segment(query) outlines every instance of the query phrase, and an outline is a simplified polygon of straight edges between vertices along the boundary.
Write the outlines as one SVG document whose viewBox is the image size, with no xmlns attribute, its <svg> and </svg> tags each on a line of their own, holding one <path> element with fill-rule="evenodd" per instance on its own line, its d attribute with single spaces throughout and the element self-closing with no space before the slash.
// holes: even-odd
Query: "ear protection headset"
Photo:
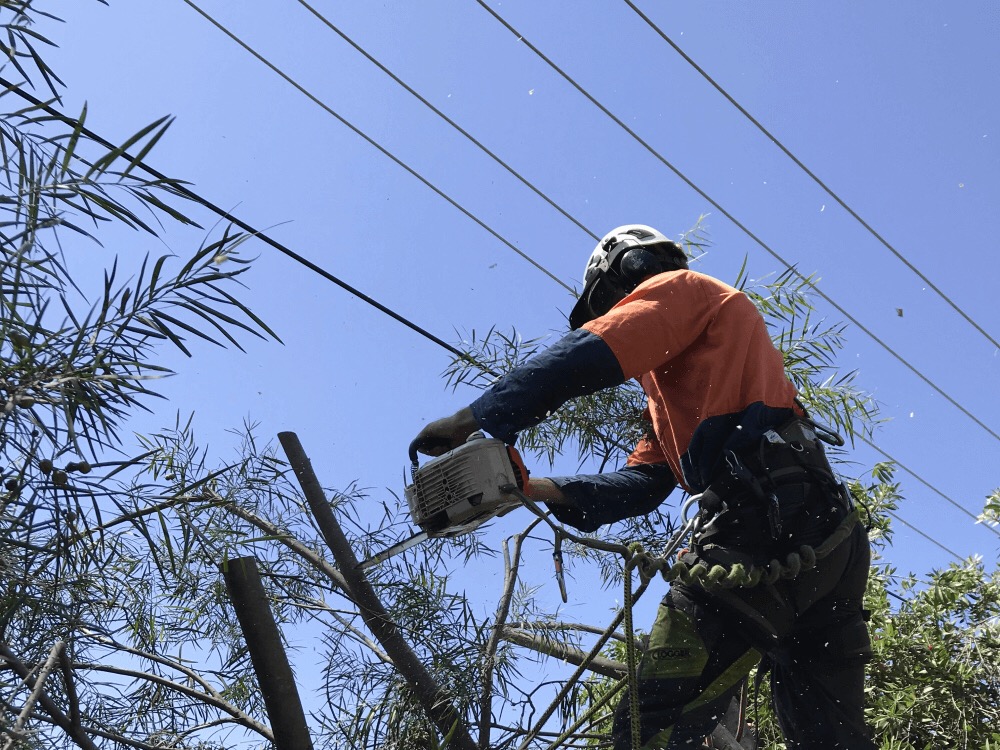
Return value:
<svg viewBox="0 0 1000 750">
<path fill-rule="evenodd" d="M 584 277 L 584 289 L 569 318 L 571 329 L 575 330 L 588 321 L 603 315 L 648 277 L 674 268 L 686 268 L 686 256 L 681 248 L 657 230 L 644 225 L 626 225 L 613 230 L 601 239 L 588 261 Z"/>
<path fill-rule="evenodd" d="M 652 251 L 643 247 L 626 247 L 621 254 L 618 266 L 618 273 L 631 291 L 646 278 L 661 272 L 663 268 L 663 259 Z M 610 269 L 614 273 L 614 264 Z"/>
</svg>

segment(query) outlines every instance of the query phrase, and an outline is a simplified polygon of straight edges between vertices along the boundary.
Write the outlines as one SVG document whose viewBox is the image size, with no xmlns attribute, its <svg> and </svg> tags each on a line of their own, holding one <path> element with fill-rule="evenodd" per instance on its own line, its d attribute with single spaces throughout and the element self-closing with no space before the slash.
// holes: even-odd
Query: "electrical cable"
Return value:
<svg viewBox="0 0 1000 750">
<path fill-rule="evenodd" d="M 885 588 L 885 593 L 903 603 L 908 603 L 908 600 L 901 596 Z"/>
<path fill-rule="evenodd" d="M 899 260 L 995 347 L 1000 350 L 1000 343 L 891 244 L 795 155 L 774 135 L 738 102 L 682 49 L 656 24 L 630 0 L 623 0 L 637 15 L 743 115 L 852 217 Z"/>
<path fill-rule="evenodd" d="M 893 457 L 881 448 L 860 434 L 855 436 L 861 441 L 924 485 L 957 509 L 978 523 L 980 518 L 955 500 L 938 489 L 910 468 Z M 987 524 L 983 524 L 985 528 L 1000 538 L 1000 529 L 994 527 Z"/>
<path fill-rule="evenodd" d="M 477 139 L 405 82 L 357 43 L 324 15 L 315 9 L 305 0 L 296 0 L 305 8 L 349 45 L 440 118 L 457 131 L 533 192 L 594 240 L 598 240 L 599 236 L 557 203 Z"/>
<path fill-rule="evenodd" d="M 572 292 L 573 290 L 556 277 L 539 265 L 430 183 L 319 100 L 194 4 L 191 0 L 183 0 L 190 6 L 264 64 L 344 124 L 418 179 L 516 252 L 548 275 L 555 281 Z M 445 120 L 480 148 L 498 163 L 567 218 L 594 238 L 597 236 L 584 226 L 459 126 L 448 118 L 368 54 L 322 16 L 318 14 L 303 0 L 298 0 L 302 4 L 395 81 Z M 976 418 L 956 401 L 910 364 L 814 285 L 809 284 L 817 293 L 843 315 L 926 383 L 994 437 L 1000 440 L 1000 436 Z M 656 156 L 678 176 L 752 239 L 787 268 L 805 281 L 803 276 L 748 229 L 699 188 L 677 169 L 654 151 Z M 508 24 L 484 4 L 482 0 L 476 0 L 551 66 L 651 152 L 652 150 L 647 144 L 564 73 L 522 37 Z M 890 510 L 888 514 L 898 521 L 958 560 L 963 560 L 958 554 L 935 539 L 909 523 Z M 465 358 L 465 354 L 444 343 L 449 352 Z M 989 336 L 956 306 L 951 303 L 954 308 L 978 328 L 985 335 Z M 861 221 L 840 199 L 834 196 L 854 217 Z M 953 504 L 957 504 L 935 488 L 936 492 Z M 926 278 L 925 282 L 941 294 L 939 290 Z M 879 449 L 882 454 L 889 458 L 887 453 Z M 964 512 L 969 513 L 965 508 L 957 506 Z M 921 479 L 923 483 L 931 487 L 926 481 Z"/>
<path fill-rule="evenodd" d="M 174 183 L 162 173 L 150 167 L 124 151 L 122 157 L 159 180 L 170 183 L 172 188 L 190 200 L 200 204 L 289 257 L 332 282 L 446 350 L 462 361 L 470 361 L 469 354 L 455 347 L 364 293 L 260 231 L 180 184 Z M 111 150 L 115 146 L 74 119 L 67 116 L 0 77 L 0 84 L 10 92 L 20 96 L 53 117 L 78 130 L 89 138 Z M 513 245 L 479 219 L 463 209 L 434 186 L 418 175 L 422 181 L 489 232 L 509 246 Z M 496 378 L 500 376 L 498 372 L 476 362 L 484 373 Z M 254 56 L 278 72 L 276 68 L 254 52 Z M 610 442 L 627 453 L 626 448 L 614 441 Z M 323 106 L 320 102 L 296 85 L 298 89 Z M 546 272 L 552 278 L 565 288 L 573 290 Z M 378 144 L 366 139 L 385 153 Z"/>
<path fill-rule="evenodd" d="M 348 291 L 362 299 L 399 322 L 403 323 L 416 332 L 420 333 L 430 340 L 438 344 L 450 352 L 464 358 L 464 353 L 431 334 L 373 299 L 368 297 L 323 269 L 278 243 L 272 240 L 265 234 L 256 230 L 231 216 L 229 212 L 225 212 L 182 186 L 176 184 L 175 189 L 189 198 L 231 221 L 252 235 L 260 238 L 287 256 L 297 261 Z M 46 110 L 50 114 L 65 122 L 72 122 L 71 118 L 67 118 L 33 97 L 28 96 L 18 88 L 0 78 L 0 84 L 4 85 L 7 89 L 31 101 L 34 105 Z M 958 559 L 962 560 L 957 554 L 942 544 L 905 521 L 896 514 L 889 512 L 894 518 Z M 80 129 L 83 133 L 96 142 L 102 143 L 108 148 L 114 148 L 109 142 L 105 141 L 91 131 L 84 129 Z M 167 178 L 155 172 L 141 162 L 135 162 L 141 167 L 158 178 L 166 181 Z M 129 158 L 127 154 L 123 154 L 123 158 Z M 901 598 L 893 594 L 897 598 Z M 390 154 L 386 153 L 392 158 Z"/>
<path fill-rule="evenodd" d="M 181 0 L 290 85 L 308 98 L 337 120 L 419 181 L 514 252 L 571 293 L 576 293 L 574 289 L 517 247 L 514 243 L 504 237 L 387 149 L 330 107 L 210 15 L 191 0 Z"/>
<path fill-rule="evenodd" d="M 384 154 L 401 166 L 495 237 L 499 239 L 531 262 L 562 286 L 569 289 L 565 284 L 522 253 L 508 241 L 479 219 L 471 214 L 436 187 L 399 160 L 389 152 L 338 114 L 306 89 L 196 5 L 192 0 L 182 0 L 280 77 Z M 806 279 L 801 274 L 733 217 L 644 141 L 524 38 L 481 0 L 476 0 L 523 42 L 597 106 L 641 143 L 701 195 L 779 261 L 801 278 Z M 1000 441 L 1000 435 L 992 431 L 892 350 L 816 287 L 809 284 L 819 295 L 908 367 L 991 434 Z M 954 554 L 939 542 L 901 519 L 901 522 L 948 552 Z M 445 343 L 445 348 L 463 359 L 467 359 L 467 354 Z"/>
<path fill-rule="evenodd" d="M 232 223 L 292 259 L 392 318 L 461 359 L 468 359 L 467 353 L 453 346 L 314 263 L 237 217 L 179 183 L 171 181 L 167 176 L 127 153 L 122 153 L 123 158 L 157 179 L 170 184 L 171 188 L 190 200 L 208 209 L 220 217 Z M 62 113 L 0 76 L 0 84 L 6 91 L 17 95 L 52 117 L 76 129 L 88 138 L 110 150 L 116 148 L 111 142 L 84 126 L 76 119 Z M 957 554 L 933 538 L 892 513 L 899 521 L 953 556 L 961 560 Z M 920 481 L 953 504 L 958 504 L 924 480 L 917 477 Z M 897 464 L 902 465 L 886 452 L 876 448 L 884 456 Z M 274 70 L 273 66 L 254 52 L 255 56 Z M 491 228 L 483 225 L 491 235 L 498 236 Z M 191 0 L 184 0 L 187 4 L 192 5 Z M 440 193 L 437 189 L 431 186 L 434 191 Z"/>
<path fill-rule="evenodd" d="M 640 144 L 652 155 L 751 239 L 798 278 L 806 282 L 813 291 L 916 376 L 999 442 L 1000 435 L 947 393 L 818 287 L 702 189 L 585 89 L 528 40 L 483 0 L 474 0 L 520 41 L 569 83 L 582 95 Z"/>
<path fill-rule="evenodd" d="M 128 160 L 156 179 L 169 183 L 171 188 L 188 199 L 203 206 L 253 236 L 370 305 L 462 359 L 466 359 L 468 355 L 413 322 L 275 240 L 264 232 L 257 229 L 177 182 L 171 180 L 159 171 L 126 153 L 122 153 L 122 158 Z M 90 139 L 110 150 L 116 148 L 112 143 L 81 124 L 79 120 L 67 116 L 0 76 L 0 86 L 22 98 L 52 117 L 76 129 Z"/>
<path fill-rule="evenodd" d="M 296 0 L 305 8 L 337 35 L 395 82 L 461 134 L 561 214 L 594 239 L 598 236 L 468 132 L 416 91 L 305 0 Z M 853 216 L 898 256 L 894 248 L 890 245 L 806 167 L 754 118 L 742 107 L 629 0 L 623 0 L 628 5 L 748 118 L 769 138 Z M 925 481 L 897 460 L 899 466 L 975 521 L 977 517 L 973 513 Z M 954 306 L 952 302 L 918 271 L 914 269 L 920 277 Z M 887 457 L 883 451 L 865 440 L 871 446 Z M 1000 531 L 991 528 L 999 537 Z"/>
<path fill-rule="evenodd" d="M 464 136 L 501 166 L 593 239 L 598 239 L 597 235 L 575 218 L 503 160 L 416 91 L 305 0 L 296 0 L 305 8 L 349 45 L 424 105 Z M 720 87 L 636 7 L 628 0 L 623 0 L 655 30 L 722 93 L 763 131 L 770 138 L 854 216 L 884 243 L 888 244 L 802 164 L 775 138 Z M 901 467 L 975 521 L 977 516 L 915 474 L 899 462 L 895 462 Z M 1000 531 L 991 528 L 999 537 Z M 938 291 L 929 280 L 924 280 Z M 894 248 L 888 247 L 895 253 Z"/>
<path fill-rule="evenodd" d="M 943 544 L 933 537 L 906 521 L 893 511 L 887 510 L 887 514 L 925 539 L 952 556 L 961 563 L 965 560 L 960 555 Z"/>
</svg>

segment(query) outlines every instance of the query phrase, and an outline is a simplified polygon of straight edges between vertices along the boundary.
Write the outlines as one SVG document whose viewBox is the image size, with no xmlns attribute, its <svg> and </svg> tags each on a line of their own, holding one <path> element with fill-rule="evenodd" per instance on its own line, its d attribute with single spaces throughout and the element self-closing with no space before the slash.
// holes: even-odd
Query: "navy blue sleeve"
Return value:
<svg viewBox="0 0 1000 750">
<path fill-rule="evenodd" d="M 595 532 L 600 526 L 631 517 L 648 514 L 657 508 L 666 498 L 678 483 L 668 464 L 645 464 L 626 467 L 619 471 L 600 474 L 551 478 L 573 505 L 547 505 L 549 509 L 557 519 L 584 532 Z"/>
<path fill-rule="evenodd" d="M 513 444 L 519 431 L 538 424 L 569 399 L 593 393 L 626 382 L 621 368 L 611 348 L 598 336 L 584 329 L 580 329 L 569 334 L 541 353 L 507 373 L 486 392 L 471 404 L 473 414 L 479 424 L 485 431 L 509 444 Z"/>
</svg>

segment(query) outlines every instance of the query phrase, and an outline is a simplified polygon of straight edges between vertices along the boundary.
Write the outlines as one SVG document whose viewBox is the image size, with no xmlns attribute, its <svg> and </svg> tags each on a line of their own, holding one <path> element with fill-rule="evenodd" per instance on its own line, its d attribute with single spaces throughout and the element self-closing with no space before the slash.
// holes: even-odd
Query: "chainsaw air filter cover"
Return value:
<svg viewBox="0 0 1000 750">
<path fill-rule="evenodd" d="M 470 532 L 487 521 L 518 506 L 519 502 L 511 495 L 501 491 L 501 487 L 516 485 L 515 474 L 504 443 L 499 440 L 486 438 L 478 431 L 459 447 L 420 466 L 414 463 L 413 483 L 404 489 L 413 522 L 431 537 L 454 537 Z"/>
</svg>

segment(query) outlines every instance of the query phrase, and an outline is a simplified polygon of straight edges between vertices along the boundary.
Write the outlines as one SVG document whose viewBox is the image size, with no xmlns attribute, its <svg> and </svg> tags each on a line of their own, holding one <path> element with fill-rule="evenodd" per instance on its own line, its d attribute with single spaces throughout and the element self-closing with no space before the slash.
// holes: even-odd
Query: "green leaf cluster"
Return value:
<svg viewBox="0 0 1000 750">
<path fill-rule="evenodd" d="M 224 721 L 253 726 L 253 720 L 225 711 L 234 707 L 222 694 L 248 695 L 237 680 L 210 668 L 197 673 L 182 652 L 164 652 L 174 633 L 194 634 L 201 599 L 219 594 L 187 567 L 198 533 L 174 513 L 183 484 L 150 482 L 141 478 L 151 461 L 163 460 L 164 443 L 151 436 L 144 454 L 126 443 L 128 420 L 155 404 L 158 380 L 173 373 L 158 360 L 164 345 L 191 356 L 194 341 L 238 348 L 243 337 L 275 338 L 242 299 L 241 278 L 250 267 L 239 253 L 246 236 L 225 227 L 207 232 L 199 227 L 178 180 L 144 176 L 141 165 L 167 132 L 172 118 L 162 117 L 112 147 L 88 135 L 86 106 L 75 119 L 56 116 L 46 107 L 55 101 L 62 83 L 41 55 L 51 43 L 35 30 L 38 20 L 55 18 L 30 0 L 0 3 L 4 76 L 15 77 L 0 93 L 0 640 L 5 667 L 36 668 L 56 642 L 66 642 L 65 658 L 46 683 L 47 692 L 65 711 L 78 731 L 148 746 L 171 736 L 171 748 L 193 746 L 192 727 L 227 716 Z M 18 713 L 27 693 L 13 671 L 0 667 L 4 712 Z M 43 747 L 74 745 L 70 737 L 52 728 L 34 734 Z M 42 87 L 52 94 L 50 102 L 26 105 L 18 93 Z M 146 254 L 143 243 L 159 248 L 175 243 L 192 248 L 179 254 Z"/>
<path fill-rule="evenodd" d="M 972 559 L 932 572 L 922 580 L 911 574 L 894 583 L 895 571 L 886 565 L 873 569 L 868 600 L 872 613 L 871 627 L 874 640 L 874 658 L 868 668 L 868 716 L 876 737 L 881 738 L 883 750 L 891 748 L 922 750 L 926 748 L 985 748 L 996 743 L 996 727 L 1000 725 L 1000 570 L 987 571 L 981 560 Z M 901 591 L 903 601 L 894 601 L 886 594 L 893 589 Z"/>
</svg>

